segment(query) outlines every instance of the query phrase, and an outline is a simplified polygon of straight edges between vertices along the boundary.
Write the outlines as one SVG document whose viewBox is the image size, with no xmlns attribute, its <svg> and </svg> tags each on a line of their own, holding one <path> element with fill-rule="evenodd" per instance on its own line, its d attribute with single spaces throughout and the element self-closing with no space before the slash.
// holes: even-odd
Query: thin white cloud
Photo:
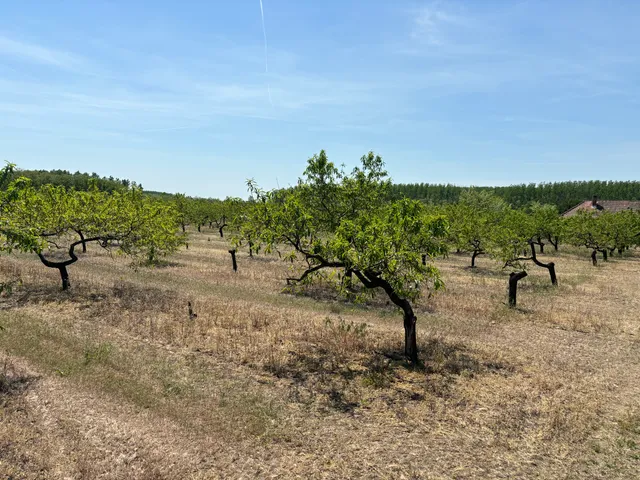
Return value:
<svg viewBox="0 0 640 480">
<path fill-rule="evenodd" d="M 398 34 L 408 46 L 424 51 L 423 59 L 404 58 L 383 49 L 379 65 L 371 66 L 371 74 L 349 76 L 351 72 L 330 73 L 305 71 L 297 65 L 297 56 L 290 52 L 270 48 L 269 61 L 278 73 L 269 74 L 268 92 L 264 92 L 264 74 L 267 68 L 262 42 L 242 46 L 229 42 L 218 42 L 192 56 L 146 55 L 132 48 L 123 56 L 116 46 L 112 52 L 108 44 L 101 45 L 102 61 L 91 60 L 91 68 L 104 74 L 91 76 L 85 74 L 90 62 L 74 52 L 66 52 L 0 37 L 0 57 L 6 55 L 65 69 L 64 76 L 30 83 L 12 73 L 0 81 L 0 111 L 42 122 L 55 130 L 58 117 L 89 125 L 93 128 L 124 129 L 142 133 L 204 129 L 225 117 L 271 119 L 309 125 L 315 129 L 340 130 L 337 125 L 350 125 L 349 130 L 372 130 L 384 125 L 385 109 L 412 119 L 429 99 L 468 93 L 494 93 L 503 89 L 533 92 L 547 88 L 561 95 L 568 91 L 582 96 L 608 90 L 616 81 L 615 71 L 633 60 L 625 57 L 610 68 L 602 68 L 592 59 L 566 61 L 564 53 L 550 56 L 537 51 L 525 51 L 503 40 L 511 38 L 505 21 L 484 22 L 496 13 L 483 11 L 481 17 L 452 3 L 438 2 L 412 13 L 411 21 L 422 38 L 409 39 L 406 31 Z M 387 69 L 383 61 L 390 59 L 412 62 L 410 69 Z M 270 109 L 265 93 L 271 94 L 279 109 Z"/>
<path fill-rule="evenodd" d="M 544 100 L 549 103 L 615 96 L 633 97 L 635 86 L 630 80 L 629 69 L 638 64 L 638 57 L 627 53 L 617 44 L 608 45 L 600 40 L 593 44 L 572 41 L 583 36 L 583 32 L 597 30 L 597 23 L 578 24 L 555 19 L 553 24 L 547 25 L 548 20 L 541 6 L 524 2 L 498 8 L 477 2 L 463 6 L 452 1 L 438 1 L 406 13 L 410 26 L 403 39 L 386 47 L 391 54 L 421 62 L 424 66 L 420 72 L 409 75 L 417 88 L 429 89 L 429 95 L 437 96 L 443 93 L 469 93 L 506 88 L 523 92 L 553 92 Z M 544 25 L 551 33 L 535 42 L 528 41 L 521 26 Z M 565 17 L 573 12 L 574 7 L 567 7 L 563 13 Z M 553 40 L 557 37 L 566 41 Z"/>
<path fill-rule="evenodd" d="M 42 121 L 53 115 L 99 122 L 107 128 L 132 128 L 138 131 L 185 129 L 196 119 L 196 128 L 201 128 L 203 120 L 217 116 L 232 116 L 252 118 L 276 118 L 287 121 L 320 116 L 318 107 L 344 110 L 355 103 L 373 101 L 370 84 L 296 73 L 294 54 L 282 50 L 269 51 L 281 74 L 271 74 L 266 94 L 278 100 L 279 112 L 268 111 L 270 102 L 260 102 L 264 97 L 264 78 L 251 68 L 259 59 L 257 46 L 241 46 L 227 43 L 208 49 L 206 57 L 184 57 L 146 56 L 131 48 L 123 58 L 117 46 L 114 54 L 106 55 L 107 62 L 90 61 L 74 52 L 68 52 L 0 36 L 0 59 L 4 56 L 28 62 L 65 69 L 65 77 L 35 82 L 24 78 L 17 81 L 15 72 L 0 81 L 0 110 L 23 116 L 37 117 Z M 108 44 L 101 44 L 102 53 L 110 53 Z M 264 69 L 268 68 L 263 55 Z"/>
<path fill-rule="evenodd" d="M 69 101 L 76 106 L 91 109 L 118 111 L 132 111 L 156 113 L 174 113 L 177 104 L 158 102 L 152 102 L 134 98 L 120 97 L 106 97 L 103 95 L 91 95 L 72 93 L 61 93 L 60 96 Z"/>
<path fill-rule="evenodd" d="M 264 12 L 262 0 L 259 0 L 261 15 L 262 25 L 264 40 L 265 65 L 265 73 L 268 74 L 268 53 L 267 38 L 265 24 L 264 16 Z M 267 80 L 267 85 L 268 97 L 270 105 L 273 106 L 270 86 Z"/>
<path fill-rule="evenodd" d="M 454 12 L 452 6 L 444 2 L 434 2 L 429 5 L 424 6 L 417 11 L 414 18 L 414 26 L 411 35 L 414 39 L 418 39 L 425 42 L 430 45 L 439 46 L 448 42 L 450 36 L 457 30 L 470 27 L 472 23 L 471 19 L 457 12 Z"/>
<path fill-rule="evenodd" d="M 76 68 L 83 63 L 81 57 L 62 50 L 58 50 L 34 44 L 18 41 L 4 36 L 0 36 L 0 56 L 12 57 L 22 61 L 44 65 L 48 65 L 68 69 Z"/>
</svg>

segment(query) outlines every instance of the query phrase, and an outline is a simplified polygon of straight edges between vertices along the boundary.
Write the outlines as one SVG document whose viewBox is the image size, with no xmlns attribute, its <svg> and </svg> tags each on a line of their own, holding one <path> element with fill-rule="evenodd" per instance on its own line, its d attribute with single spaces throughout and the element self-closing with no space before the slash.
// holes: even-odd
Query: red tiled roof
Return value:
<svg viewBox="0 0 640 480">
<path fill-rule="evenodd" d="M 595 208 L 598 211 L 604 211 L 613 213 L 631 209 L 640 211 L 640 201 L 616 200 L 598 200 Z M 562 217 L 571 217 L 581 210 L 594 211 L 592 200 L 587 200 L 574 207 L 564 213 Z"/>
</svg>

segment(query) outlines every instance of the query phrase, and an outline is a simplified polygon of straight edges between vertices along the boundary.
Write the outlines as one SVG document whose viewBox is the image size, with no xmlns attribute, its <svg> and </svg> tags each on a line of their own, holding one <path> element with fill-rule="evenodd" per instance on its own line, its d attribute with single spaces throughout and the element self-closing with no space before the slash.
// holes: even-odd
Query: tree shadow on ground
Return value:
<svg viewBox="0 0 640 480">
<path fill-rule="evenodd" d="M 39 377 L 19 372 L 9 364 L 5 363 L 0 370 L 0 406 L 7 403 L 10 399 L 10 398 L 18 396 L 25 392 Z"/>
<path fill-rule="evenodd" d="M 7 310 L 28 305 L 37 305 L 68 302 L 77 305 L 83 309 L 89 309 L 98 314 L 110 305 L 116 303 L 118 307 L 130 311 L 167 311 L 177 304 L 184 304 L 186 309 L 186 301 L 175 292 L 155 287 L 146 287 L 130 282 L 116 282 L 110 287 L 85 284 L 72 285 L 69 290 L 63 291 L 59 285 L 49 284 L 21 285 L 13 290 L 10 295 L 5 295 L 0 298 L 0 310 Z"/>
<path fill-rule="evenodd" d="M 480 375 L 497 374 L 507 376 L 514 372 L 515 368 L 493 358 L 483 358 L 481 354 L 471 350 L 461 343 L 452 343 L 433 338 L 419 344 L 420 362 L 415 365 L 409 363 L 398 348 L 391 346 L 367 352 L 355 352 L 347 356 L 340 356 L 325 348 L 314 346 L 290 352 L 286 361 L 275 364 L 266 364 L 262 368 L 276 377 L 289 382 L 290 397 L 293 402 L 312 404 L 321 396 L 326 406 L 332 411 L 351 412 L 363 405 L 363 389 L 367 391 L 367 396 L 381 399 L 393 409 L 404 402 L 424 400 L 426 396 L 449 397 L 454 384 L 460 379 L 471 379 Z"/>
<path fill-rule="evenodd" d="M 329 282 L 318 282 L 308 285 L 288 285 L 283 290 L 284 294 L 308 298 L 321 302 L 332 304 L 337 311 L 343 308 L 351 308 L 365 310 L 372 308 L 383 309 L 391 311 L 397 308 L 389 299 L 382 289 L 368 289 L 363 286 L 354 280 L 354 286 L 351 292 L 346 294 L 341 294 L 334 285 Z"/>
<path fill-rule="evenodd" d="M 465 266 L 460 268 L 463 270 L 469 272 L 476 276 L 484 277 L 499 278 L 507 277 L 508 279 L 508 275 L 502 270 L 498 270 L 481 267 L 476 266 L 476 267 Z"/>
</svg>

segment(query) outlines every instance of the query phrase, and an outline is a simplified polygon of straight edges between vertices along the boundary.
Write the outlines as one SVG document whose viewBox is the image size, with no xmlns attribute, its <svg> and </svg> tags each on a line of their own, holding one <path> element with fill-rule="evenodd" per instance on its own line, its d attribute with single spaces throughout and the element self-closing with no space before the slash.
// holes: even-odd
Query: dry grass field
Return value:
<svg viewBox="0 0 640 480">
<path fill-rule="evenodd" d="M 0 300 L 0 479 L 205 479 L 214 478 L 563 479 L 640 479 L 640 254 L 591 266 L 588 252 L 566 248 L 542 257 L 555 257 L 560 287 L 551 289 L 546 270 L 534 267 L 520 284 L 518 309 L 505 307 L 508 272 L 490 259 L 479 257 L 477 270 L 468 269 L 469 258 L 455 255 L 437 261 L 447 285 L 446 291 L 423 298 L 418 306 L 418 340 L 424 366 L 412 368 L 392 357 L 403 348 L 402 317 L 380 295 L 366 305 L 351 305 L 319 287 L 295 294 L 283 293 L 284 278 L 292 266 L 273 256 L 239 254 L 239 272 L 232 272 L 227 244 L 212 231 L 192 234 L 191 244 L 162 267 L 130 269 L 129 262 L 92 246 L 70 270 L 72 290 L 62 293 L 57 271 L 43 267 L 35 255 L 0 256 L 0 281 L 17 281 Z M 187 303 L 192 302 L 197 318 L 189 318 Z"/>
</svg>

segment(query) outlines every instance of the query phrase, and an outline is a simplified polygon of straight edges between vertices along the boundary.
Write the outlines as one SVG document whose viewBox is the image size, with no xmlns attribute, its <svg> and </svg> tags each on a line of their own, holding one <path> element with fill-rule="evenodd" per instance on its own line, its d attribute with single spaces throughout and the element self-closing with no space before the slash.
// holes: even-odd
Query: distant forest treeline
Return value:
<svg viewBox="0 0 640 480">
<path fill-rule="evenodd" d="M 615 200 L 640 200 L 640 181 L 571 181 L 567 182 L 516 185 L 497 187 L 472 187 L 477 190 L 491 191 L 515 207 L 523 207 L 535 201 L 542 203 L 555 204 L 561 213 L 596 194 L 600 199 Z M 18 174 L 30 178 L 35 187 L 47 184 L 61 185 L 79 190 L 87 190 L 90 180 L 95 181 L 99 189 L 108 192 L 136 184 L 130 180 L 111 177 L 102 177 L 94 173 L 71 172 L 64 170 L 19 170 Z M 436 204 L 457 202 L 461 192 L 471 188 L 447 184 L 413 183 L 415 184 L 396 184 L 391 188 L 395 196 L 404 196 Z M 166 198 L 172 195 L 163 192 L 147 191 L 149 195 Z"/>
<path fill-rule="evenodd" d="M 111 177 L 102 177 L 95 173 L 90 174 L 78 172 L 72 173 L 65 170 L 23 170 L 21 169 L 16 172 L 16 176 L 23 176 L 31 179 L 33 186 L 38 187 L 46 184 L 61 185 L 67 188 L 74 188 L 77 190 L 87 190 L 91 181 L 95 182 L 99 190 L 109 192 L 133 185 L 136 183 L 126 179 L 122 179 Z"/>
<path fill-rule="evenodd" d="M 515 207 L 522 207 L 536 201 L 542 203 L 556 205 L 561 213 L 583 201 L 590 199 L 595 195 L 602 199 L 611 200 L 640 200 L 640 181 L 595 181 L 572 181 L 552 183 L 526 184 L 496 187 L 472 187 L 477 190 L 483 190 L 492 192 Z M 457 202 L 461 192 L 471 188 L 452 185 L 418 183 L 414 184 L 396 184 L 392 187 L 395 195 L 417 199 L 436 204 Z"/>
</svg>

